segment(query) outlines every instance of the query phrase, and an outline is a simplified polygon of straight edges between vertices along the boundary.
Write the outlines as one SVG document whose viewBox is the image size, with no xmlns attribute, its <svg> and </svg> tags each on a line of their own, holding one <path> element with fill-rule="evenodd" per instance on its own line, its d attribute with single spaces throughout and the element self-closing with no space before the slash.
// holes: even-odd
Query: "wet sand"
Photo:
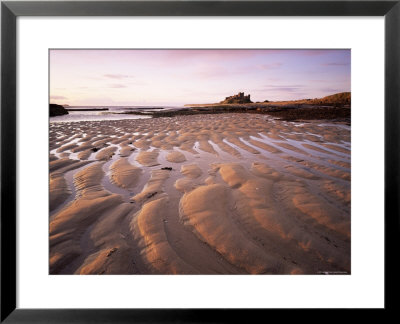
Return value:
<svg viewBox="0 0 400 324">
<path fill-rule="evenodd" d="M 293 122 L 278 120 L 266 115 L 228 113 L 230 114 L 181 116 L 147 119 L 50 123 L 50 209 L 49 229 L 50 251 L 49 270 L 50 274 L 295 274 L 350 273 L 350 177 L 350 128 L 347 124 L 324 121 Z"/>
</svg>

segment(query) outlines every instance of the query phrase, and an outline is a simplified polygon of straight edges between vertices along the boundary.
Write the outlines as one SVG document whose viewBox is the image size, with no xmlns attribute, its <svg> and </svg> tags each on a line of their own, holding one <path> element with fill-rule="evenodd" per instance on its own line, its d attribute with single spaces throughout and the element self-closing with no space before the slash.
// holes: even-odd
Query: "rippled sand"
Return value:
<svg viewBox="0 0 400 324">
<path fill-rule="evenodd" d="M 350 126 L 316 121 L 304 123 L 279 121 L 265 115 L 235 114 L 220 114 L 134 120 L 50 123 L 50 256 L 49 265 L 51 274 L 293 274 L 350 273 Z"/>
</svg>

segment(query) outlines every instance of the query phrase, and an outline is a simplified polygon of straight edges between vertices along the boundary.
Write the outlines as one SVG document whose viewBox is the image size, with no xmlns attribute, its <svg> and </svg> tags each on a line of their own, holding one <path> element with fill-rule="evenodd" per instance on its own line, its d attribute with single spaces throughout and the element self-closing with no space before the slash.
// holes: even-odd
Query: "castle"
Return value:
<svg viewBox="0 0 400 324">
<path fill-rule="evenodd" d="M 221 103 L 226 104 L 230 104 L 234 103 L 239 104 L 248 103 L 252 103 L 252 101 L 250 99 L 250 94 L 246 96 L 245 97 L 244 92 L 240 92 L 236 95 L 230 96 L 225 98 L 225 100 L 220 102 Z"/>
</svg>

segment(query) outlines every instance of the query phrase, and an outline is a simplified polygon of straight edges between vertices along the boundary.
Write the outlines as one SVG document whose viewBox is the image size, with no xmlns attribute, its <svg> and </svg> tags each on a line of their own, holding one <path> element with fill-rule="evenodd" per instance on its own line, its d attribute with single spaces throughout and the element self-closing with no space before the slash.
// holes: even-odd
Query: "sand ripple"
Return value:
<svg viewBox="0 0 400 324">
<path fill-rule="evenodd" d="M 51 212 L 49 228 L 50 260 L 50 274 L 214 274 L 218 273 L 287 274 L 315 274 L 327 271 L 350 273 L 350 248 L 351 242 L 350 219 L 351 193 L 350 129 L 347 125 L 314 121 L 305 123 L 274 120 L 266 115 L 238 114 L 219 114 L 133 120 L 50 123 L 49 185 L 50 189 L 49 208 Z"/>
<path fill-rule="evenodd" d="M 130 164 L 126 158 L 122 158 L 117 160 L 112 164 L 110 168 L 111 172 L 111 181 L 118 186 L 125 188 L 132 188 L 137 182 L 142 172 L 141 169 Z"/>
</svg>

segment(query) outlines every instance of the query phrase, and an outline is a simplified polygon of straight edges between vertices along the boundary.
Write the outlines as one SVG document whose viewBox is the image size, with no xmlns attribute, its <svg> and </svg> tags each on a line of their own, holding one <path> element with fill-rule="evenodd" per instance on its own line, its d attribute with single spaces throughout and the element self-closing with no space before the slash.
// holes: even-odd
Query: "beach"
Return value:
<svg viewBox="0 0 400 324">
<path fill-rule="evenodd" d="M 49 147 L 49 182 L 50 194 L 49 243 L 50 247 L 49 274 L 323 274 L 327 273 L 350 274 L 350 220 L 350 197 L 351 161 L 350 127 L 347 123 L 324 120 L 285 121 L 266 114 L 234 113 L 220 113 L 156 118 L 71 121 L 55 122 L 50 119 Z"/>
</svg>

